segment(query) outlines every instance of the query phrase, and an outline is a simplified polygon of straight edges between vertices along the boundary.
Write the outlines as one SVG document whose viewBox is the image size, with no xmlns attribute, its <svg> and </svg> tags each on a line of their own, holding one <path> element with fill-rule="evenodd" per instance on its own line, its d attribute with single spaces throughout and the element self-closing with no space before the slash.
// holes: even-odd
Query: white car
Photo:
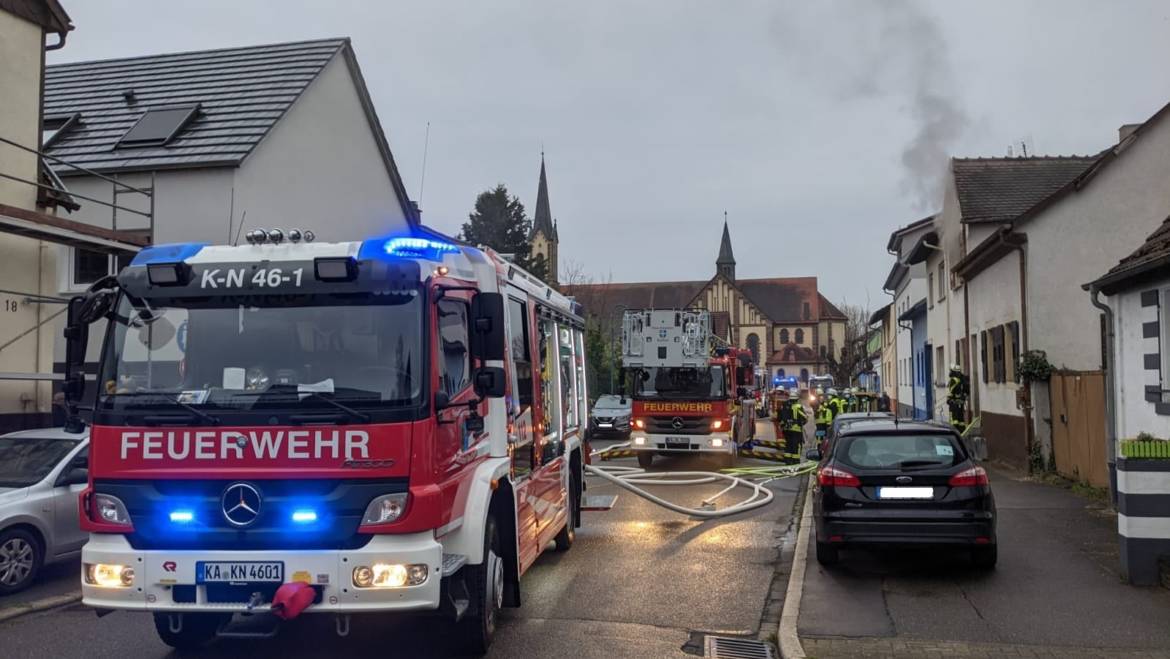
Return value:
<svg viewBox="0 0 1170 659">
<path fill-rule="evenodd" d="M 17 592 L 31 585 L 42 565 L 78 556 L 88 537 L 79 527 L 78 499 L 88 480 L 88 431 L 79 434 L 67 432 L 63 428 L 18 431 L 0 437 L 0 595 Z"/>
<path fill-rule="evenodd" d="M 630 423 L 632 406 L 631 399 L 616 395 L 601 395 L 591 408 L 589 428 L 592 437 L 613 436 L 628 438 L 630 431 Z"/>
</svg>

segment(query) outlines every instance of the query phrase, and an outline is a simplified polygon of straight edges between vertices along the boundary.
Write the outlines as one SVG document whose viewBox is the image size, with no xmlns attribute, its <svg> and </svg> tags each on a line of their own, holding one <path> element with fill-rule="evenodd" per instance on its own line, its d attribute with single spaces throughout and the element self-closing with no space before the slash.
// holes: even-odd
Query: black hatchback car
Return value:
<svg viewBox="0 0 1170 659">
<path fill-rule="evenodd" d="M 862 545 L 939 545 L 969 548 L 976 567 L 993 568 L 997 559 L 996 515 L 994 499 L 986 471 L 973 462 L 958 434 L 947 425 L 892 419 L 868 421 L 843 427 L 823 456 L 819 450 L 808 451 L 808 458 L 820 462 L 813 496 L 817 560 L 826 566 L 837 562 L 841 548 Z"/>
</svg>

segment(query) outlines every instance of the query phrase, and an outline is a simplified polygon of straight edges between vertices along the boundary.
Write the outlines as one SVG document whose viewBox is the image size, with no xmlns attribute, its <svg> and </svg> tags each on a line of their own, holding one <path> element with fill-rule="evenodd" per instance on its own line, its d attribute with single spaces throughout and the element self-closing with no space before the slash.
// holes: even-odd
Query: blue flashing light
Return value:
<svg viewBox="0 0 1170 659">
<path fill-rule="evenodd" d="M 204 248 L 207 243 L 177 243 L 151 246 L 143 249 L 135 256 L 130 265 L 134 266 L 145 265 L 152 263 L 171 263 L 183 261 L 192 257 Z"/>
<path fill-rule="evenodd" d="M 440 260 L 444 254 L 459 252 L 459 247 L 451 243 L 422 237 L 397 237 L 386 240 L 383 249 L 387 255 L 406 258 L 422 258 L 430 260 Z"/>
<path fill-rule="evenodd" d="M 172 523 L 184 524 L 192 522 L 194 519 L 194 515 L 192 511 L 188 510 L 176 510 L 169 513 L 169 518 Z"/>
<path fill-rule="evenodd" d="M 305 524 L 316 522 L 318 518 L 317 514 L 314 510 L 298 509 L 292 513 L 291 518 L 294 523 Z"/>
</svg>

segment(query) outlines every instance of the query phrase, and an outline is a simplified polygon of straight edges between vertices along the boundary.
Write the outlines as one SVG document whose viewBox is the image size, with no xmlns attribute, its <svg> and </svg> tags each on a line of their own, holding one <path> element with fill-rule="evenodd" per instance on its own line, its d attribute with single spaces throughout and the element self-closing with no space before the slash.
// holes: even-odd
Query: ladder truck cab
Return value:
<svg viewBox="0 0 1170 659">
<path fill-rule="evenodd" d="M 707 310 L 628 310 L 623 314 L 622 335 L 622 363 L 628 388 L 632 391 L 631 449 L 636 452 L 640 466 L 648 469 L 655 454 L 715 453 L 725 465 L 734 464 L 739 445 L 750 439 L 754 425 L 749 414 L 742 414 L 740 399 L 747 395 L 746 385 L 752 382 L 754 375 L 749 351 L 717 346 Z"/>
<path fill-rule="evenodd" d="M 118 275 L 102 281 L 68 305 L 66 393 L 73 415 L 87 388 L 83 371 L 90 328 L 104 332 L 95 387 L 85 399 L 93 404 L 88 487 L 80 497 L 81 525 L 92 534 L 82 553 L 82 601 L 96 609 L 151 612 L 162 641 L 185 648 L 270 621 L 274 627 L 304 613 L 335 613 L 338 634 L 348 633 L 351 614 L 434 612 L 449 618 L 464 649 L 483 653 L 492 639 L 500 606 L 520 606 L 519 580 L 545 548 L 569 549 L 580 521 L 587 392 L 582 321 L 574 303 L 490 249 L 466 246 L 433 232 L 341 243 L 310 243 L 311 233 L 252 230 L 245 246 L 165 245 L 146 248 Z"/>
</svg>

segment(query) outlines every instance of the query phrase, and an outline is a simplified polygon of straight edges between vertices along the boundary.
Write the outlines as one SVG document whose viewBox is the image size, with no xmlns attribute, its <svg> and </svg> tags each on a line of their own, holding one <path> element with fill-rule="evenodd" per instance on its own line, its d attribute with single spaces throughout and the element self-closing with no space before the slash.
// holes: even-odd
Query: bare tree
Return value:
<svg viewBox="0 0 1170 659">
<path fill-rule="evenodd" d="M 847 386 L 854 381 L 858 374 L 872 369 L 867 348 L 867 344 L 872 331 L 869 325 L 870 311 L 865 307 L 842 302 L 836 305 L 846 317 L 844 341 L 839 353 L 829 355 L 829 369 L 836 383 Z"/>
</svg>

